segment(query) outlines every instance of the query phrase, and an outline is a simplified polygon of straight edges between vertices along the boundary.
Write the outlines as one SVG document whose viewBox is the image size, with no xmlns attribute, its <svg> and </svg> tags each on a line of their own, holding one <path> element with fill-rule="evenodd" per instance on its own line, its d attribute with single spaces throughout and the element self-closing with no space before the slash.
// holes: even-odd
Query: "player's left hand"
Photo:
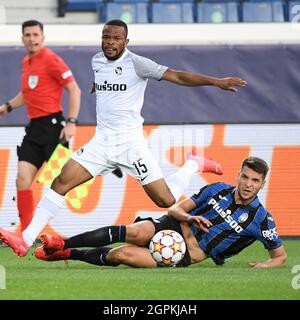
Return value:
<svg viewBox="0 0 300 320">
<path fill-rule="evenodd" d="M 248 265 L 253 268 L 265 268 L 270 267 L 264 262 L 250 262 Z"/>
<path fill-rule="evenodd" d="M 220 88 L 224 90 L 228 90 L 231 91 L 236 92 L 238 91 L 236 87 L 242 87 L 246 86 L 247 82 L 244 80 L 240 78 L 236 77 L 228 77 L 224 78 L 218 79 L 216 85 Z"/>
</svg>

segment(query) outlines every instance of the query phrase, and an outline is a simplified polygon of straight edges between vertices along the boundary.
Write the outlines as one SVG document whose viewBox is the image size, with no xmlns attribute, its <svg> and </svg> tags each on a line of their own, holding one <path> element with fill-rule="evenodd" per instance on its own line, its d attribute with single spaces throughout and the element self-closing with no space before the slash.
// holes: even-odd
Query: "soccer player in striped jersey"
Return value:
<svg viewBox="0 0 300 320">
<path fill-rule="evenodd" d="M 188 249 L 180 266 L 187 266 L 210 258 L 218 265 L 224 264 L 225 260 L 237 254 L 257 240 L 259 240 L 269 252 L 270 259 L 262 262 L 250 262 L 250 266 L 255 268 L 270 267 L 278 267 L 284 265 L 287 256 L 281 240 L 278 236 L 274 219 L 259 201 L 257 194 L 263 188 L 268 170 L 268 164 L 263 160 L 256 157 L 250 157 L 243 160 L 237 181 L 237 186 L 220 183 L 211 184 L 202 188 L 199 193 L 172 206 L 169 210 L 167 215 L 163 216 L 157 220 L 150 218 L 143 219 L 139 218 L 133 224 L 125 226 L 111 226 L 84 233 L 64 240 L 58 236 L 45 234 L 41 236 L 44 246 L 37 249 L 35 254 L 38 259 L 48 261 L 67 260 L 67 259 L 84 261 L 90 264 L 115 266 L 123 264 L 135 267 L 153 267 L 157 266 L 147 247 L 154 234 L 161 230 L 172 229 L 183 235 Z M 105 246 L 117 242 L 126 242 L 131 244 L 113 249 Z M 74 248 L 95 246 L 95 249 L 81 250 Z"/>
</svg>

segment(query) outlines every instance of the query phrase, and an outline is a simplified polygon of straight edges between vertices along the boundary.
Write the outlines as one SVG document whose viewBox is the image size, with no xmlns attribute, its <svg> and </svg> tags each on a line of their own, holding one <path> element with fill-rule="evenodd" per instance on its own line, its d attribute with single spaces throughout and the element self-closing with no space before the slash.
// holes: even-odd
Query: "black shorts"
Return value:
<svg viewBox="0 0 300 320">
<path fill-rule="evenodd" d="M 59 137 L 62 130 L 65 124 L 65 120 L 61 112 L 47 116 L 34 119 L 32 119 L 25 129 L 26 134 L 23 139 L 21 146 L 17 146 L 17 153 L 19 161 L 25 161 L 30 163 L 34 165 L 39 169 L 44 162 L 48 160 L 59 142 Z"/>
<path fill-rule="evenodd" d="M 152 221 L 155 227 L 155 233 L 159 232 L 160 231 L 168 229 L 173 230 L 177 232 L 181 235 L 183 236 L 182 230 L 180 224 L 181 223 L 171 216 L 167 215 L 164 215 L 157 219 L 154 219 L 150 217 L 145 218 L 137 217 L 134 222 L 134 223 L 142 221 Z M 186 267 L 190 265 L 191 264 L 191 260 L 189 252 L 187 246 L 186 248 L 186 252 L 182 261 L 175 266 L 178 267 Z M 150 242 L 145 245 L 145 247 L 149 247 Z"/>
</svg>

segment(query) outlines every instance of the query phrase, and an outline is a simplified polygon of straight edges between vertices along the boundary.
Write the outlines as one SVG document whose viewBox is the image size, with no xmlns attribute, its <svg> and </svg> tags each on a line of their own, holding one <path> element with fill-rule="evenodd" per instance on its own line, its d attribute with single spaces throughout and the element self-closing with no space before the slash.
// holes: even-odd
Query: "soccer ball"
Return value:
<svg viewBox="0 0 300 320">
<path fill-rule="evenodd" d="M 177 232 L 173 230 L 162 230 L 155 234 L 151 240 L 149 245 L 149 249 L 151 254 L 154 259 L 159 265 L 166 266 L 173 266 L 179 263 L 183 258 L 186 251 L 186 244 L 182 236 Z"/>
</svg>

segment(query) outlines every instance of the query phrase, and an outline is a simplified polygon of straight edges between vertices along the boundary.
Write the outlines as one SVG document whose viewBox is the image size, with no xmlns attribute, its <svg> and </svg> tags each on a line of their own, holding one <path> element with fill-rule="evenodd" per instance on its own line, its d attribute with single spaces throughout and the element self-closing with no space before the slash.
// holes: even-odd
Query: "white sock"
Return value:
<svg viewBox="0 0 300 320">
<path fill-rule="evenodd" d="M 31 222 L 27 228 L 23 231 L 22 235 L 25 242 L 28 246 L 32 246 L 33 243 L 39 234 L 46 225 L 60 210 L 64 203 L 65 197 L 60 195 L 51 189 L 49 189 L 42 198 L 36 208 L 34 214 L 33 218 Z"/>
<path fill-rule="evenodd" d="M 177 202 L 180 197 L 184 192 L 184 191 L 187 187 L 193 174 L 197 172 L 199 169 L 198 165 L 195 161 L 191 160 L 187 160 L 181 168 L 167 179 L 167 183 L 170 190 L 176 201 Z"/>
</svg>

